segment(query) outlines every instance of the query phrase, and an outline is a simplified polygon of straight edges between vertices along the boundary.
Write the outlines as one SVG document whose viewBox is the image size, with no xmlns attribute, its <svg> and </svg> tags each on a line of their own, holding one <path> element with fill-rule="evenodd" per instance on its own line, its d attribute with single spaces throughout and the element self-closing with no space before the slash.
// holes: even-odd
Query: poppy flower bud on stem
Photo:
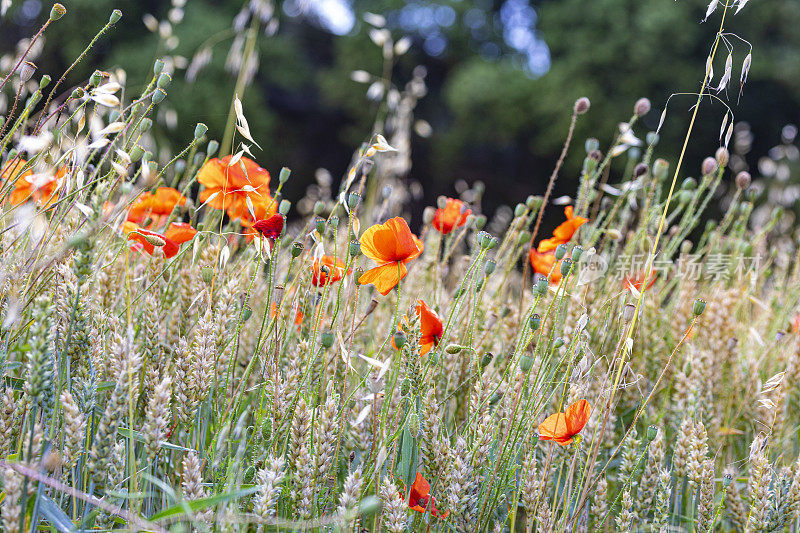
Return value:
<svg viewBox="0 0 800 533">
<path fill-rule="evenodd" d="M 219 143 L 215 140 L 210 140 L 207 146 L 207 156 L 210 158 L 214 156 L 219 148 Z"/>
<path fill-rule="evenodd" d="M 247 305 L 245 305 L 242 310 L 242 318 L 243 322 L 244 322 L 248 321 L 250 317 L 251 317 L 253 312 L 251 307 Z"/>
<path fill-rule="evenodd" d="M 715 154 L 715 158 L 719 165 L 724 167 L 728 165 L 730 155 L 728 150 L 724 146 L 717 149 Z"/>
<path fill-rule="evenodd" d="M 334 341 L 334 337 L 333 333 L 329 332 L 323 332 L 320 337 L 320 341 L 321 345 L 325 348 L 329 348 L 333 345 Z"/>
<path fill-rule="evenodd" d="M 496 267 L 496 263 L 492 260 L 488 260 L 485 265 L 484 267 L 484 271 L 486 275 L 487 276 L 491 275 L 494 271 Z"/>
<path fill-rule="evenodd" d="M 477 215 L 475 218 L 475 228 L 481 230 L 485 225 L 487 221 L 487 218 L 483 215 Z"/>
<path fill-rule="evenodd" d="M 717 161 L 712 157 L 708 157 L 704 159 L 704 160 L 701 166 L 701 171 L 703 175 L 708 175 L 712 173 L 716 170 L 717 166 Z"/>
<path fill-rule="evenodd" d="M 515 206 L 514 215 L 514 216 L 518 218 L 523 216 L 527 210 L 526 205 L 521 203 L 519 203 Z"/>
<path fill-rule="evenodd" d="M 658 429 L 655 425 L 650 425 L 647 430 L 647 438 L 648 442 L 651 442 L 657 437 L 658 433 Z"/>
<path fill-rule="evenodd" d="M 520 359 L 519 368 L 520 366 L 520 371 L 527 374 L 531 369 L 533 365 L 533 359 L 527 355 L 523 355 Z"/>
<path fill-rule="evenodd" d="M 483 356 L 480 364 L 481 368 L 486 368 L 492 361 L 494 357 L 494 355 L 490 352 L 486 352 Z"/>
<path fill-rule="evenodd" d="M 457 354 L 464 350 L 464 346 L 459 345 L 455 344 L 450 344 L 446 346 L 445 351 L 449 354 Z"/>
<path fill-rule="evenodd" d="M 143 234 L 146 241 L 154 246 L 162 247 L 166 245 L 166 240 L 160 236 L 148 233 Z"/>
<path fill-rule="evenodd" d="M 750 186 L 751 182 L 751 176 L 749 172 L 745 171 L 742 171 L 737 174 L 735 179 L 737 187 L 740 189 L 746 189 Z"/>
<path fill-rule="evenodd" d="M 152 120 L 149 118 L 144 118 L 140 121 L 139 125 L 139 129 L 140 133 L 143 133 L 148 131 L 152 126 Z"/>
<path fill-rule="evenodd" d="M 704 311 L 706 307 L 706 302 L 702 299 L 696 299 L 693 305 L 693 314 L 697 317 L 699 317 Z"/>
<path fill-rule="evenodd" d="M 198 123 L 196 126 L 194 133 L 194 138 L 195 140 L 199 140 L 205 135 L 208 130 L 208 126 L 206 124 L 202 123 Z"/>
<path fill-rule="evenodd" d="M 201 269 L 201 276 L 205 284 L 211 284 L 213 280 L 214 276 L 214 268 L 206 266 Z"/>
<path fill-rule="evenodd" d="M 313 211 L 315 215 L 319 216 L 324 212 L 325 206 L 323 202 L 321 201 L 317 201 L 314 206 L 314 207 Z"/>
<path fill-rule="evenodd" d="M 650 111 L 651 107 L 651 102 L 646 98 L 641 98 L 634 104 L 634 113 L 637 117 L 641 117 L 645 115 Z"/>
<path fill-rule="evenodd" d="M 396 331 L 393 336 L 394 345 L 398 350 L 403 348 L 407 341 L 407 336 L 401 331 Z"/>
<path fill-rule="evenodd" d="M 116 10 L 113 10 L 109 18 L 109 24 L 112 25 L 116 24 L 120 20 L 122 16 L 122 12 L 118 9 L 114 9 Z"/>
<path fill-rule="evenodd" d="M 574 113 L 580 115 L 584 114 L 589 110 L 590 106 L 590 100 L 586 97 L 581 97 L 575 101 L 574 106 Z"/>
<path fill-rule="evenodd" d="M 66 14 L 66 7 L 59 3 L 57 3 L 52 6 L 50 13 L 49 18 L 52 22 L 58 20 Z"/>
</svg>

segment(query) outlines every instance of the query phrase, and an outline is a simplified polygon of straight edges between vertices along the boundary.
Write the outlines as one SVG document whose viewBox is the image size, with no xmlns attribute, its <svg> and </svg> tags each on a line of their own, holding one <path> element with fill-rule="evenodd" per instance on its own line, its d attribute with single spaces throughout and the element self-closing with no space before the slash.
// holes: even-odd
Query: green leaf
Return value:
<svg viewBox="0 0 800 533">
<path fill-rule="evenodd" d="M 65 533 L 72 533 L 75 529 L 75 525 L 59 506 L 47 495 L 41 494 L 39 497 L 39 510 L 43 517 L 54 527 L 60 532 Z"/>
<path fill-rule="evenodd" d="M 128 428 L 120 428 L 118 431 L 119 434 L 132 439 L 139 442 L 146 442 L 144 437 L 141 432 L 136 431 L 132 431 Z M 190 452 L 195 451 L 192 449 L 173 444 L 163 441 L 158 444 L 162 448 L 172 450 Z"/>
<path fill-rule="evenodd" d="M 255 486 L 229 493 L 224 493 L 187 502 L 180 503 L 156 514 L 149 517 L 149 521 L 153 522 L 167 518 L 187 514 L 187 507 L 194 512 L 215 506 L 220 503 L 242 498 L 256 493 L 260 487 Z"/>
<path fill-rule="evenodd" d="M 417 439 L 411 433 L 406 426 L 403 430 L 402 440 L 401 457 L 398 468 L 399 477 L 404 481 L 406 488 L 410 487 L 413 483 L 415 479 L 418 466 L 418 446 Z"/>
</svg>

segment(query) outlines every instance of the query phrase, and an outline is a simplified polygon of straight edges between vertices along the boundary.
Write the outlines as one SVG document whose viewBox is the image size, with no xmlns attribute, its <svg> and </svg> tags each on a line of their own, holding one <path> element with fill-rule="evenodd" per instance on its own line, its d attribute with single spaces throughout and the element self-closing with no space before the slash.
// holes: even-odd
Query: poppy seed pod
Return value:
<svg viewBox="0 0 800 533">
<path fill-rule="evenodd" d="M 491 237 L 489 242 L 488 247 L 489 250 L 493 249 L 499 244 L 499 240 L 495 237 Z"/>
<path fill-rule="evenodd" d="M 681 185 L 681 189 L 686 190 L 692 190 L 696 189 L 697 185 L 697 183 L 695 179 L 691 177 L 687 177 L 682 183 Z"/>
<path fill-rule="evenodd" d="M 151 99 L 152 104 L 156 105 L 162 102 L 166 97 L 167 93 L 162 89 L 158 88 L 154 93 Z"/>
<path fill-rule="evenodd" d="M 112 25 L 116 24 L 120 20 L 122 16 L 122 12 L 118 9 L 114 9 L 116 10 L 113 10 L 109 18 L 109 24 Z"/>
<path fill-rule="evenodd" d="M 634 169 L 634 177 L 636 178 L 640 177 L 644 175 L 648 172 L 649 168 L 647 164 L 643 163 L 638 163 Z"/>
<path fill-rule="evenodd" d="M 208 126 L 206 124 L 202 123 L 198 123 L 196 126 L 194 133 L 194 138 L 195 140 L 199 140 L 206 134 L 208 130 Z"/>
<path fill-rule="evenodd" d="M 547 293 L 548 287 L 548 282 L 546 278 L 540 278 L 534 287 L 535 292 L 543 296 Z"/>
<path fill-rule="evenodd" d="M 85 92 L 83 88 L 79 87 L 75 89 L 74 89 L 71 95 L 71 98 L 76 99 L 81 99 L 85 96 Z"/>
<path fill-rule="evenodd" d="M 520 359 L 519 368 L 520 366 L 520 371 L 527 374 L 531 369 L 533 365 L 533 359 L 527 355 L 523 355 Z"/>
<path fill-rule="evenodd" d="M 745 171 L 742 171 L 737 174 L 735 179 L 737 187 L 740 189 L 746 189 L 750 186 L 751 182 L 751 176 L 749 172 Z"/>
<path fill-rule="evenodd" d="M 213 280 L 214 276 L 214 268 L 206 266 L 201 269 L 201 276 L 203 281 L 207 284 L 211 284 Z"/>
<path fill-rule="evenodd" d="M 102 73 L 98 70 L 95 70 L 92 74 L 89 79 L 89 83 L 94 87 L 95 87 L 99 86 L 100 82 L 101 82 L 103 77 Z"/>
<path fill-rule="evenodd" d="M 571 258 L 573 262 L 575 262 L 579 261 L 581 257 L 584 250 L 583 249 L 580 245 L 576 245 L 572 250 L 571 254 Z"/>
<path fill-rule="evenodd" d="M 730 473 L 726 473 L 723 478 L 722 482 L 723 488 L 727 489 L 731 484 L 732 482 L 732 476 Z"/>
<path fill-rule="evenodd" d="M 57 3 L 52 6 L 49 16 L 49 18 L 52 22 L 58 20 L 66 14 L 66 7 L 59 3 Z"/>
<path fill-rule="evenodd" d="M 717 162 L 715 158 L 711 157 L 706 157 L 703 162 L 701 166 L 701 173 L 704 175 L 710 175 L 716 170 L 717 166 Z"/>
<path fill-rule="evenodd" d="M 477 215 L 475 218 L 475 228 L 480 230 L 484 227 L 487 221 L 487 218 L 483 215 Z"/>
<path fill-rule="evenodd" d="M 348 207 L 352 210 L 356 208 L 359 204 L 361 198 L 359 194 L 355 192 L 351 192 L 348 198 Z"/>
<path fill-rule="evenodd" d="M 697 317 L 699 317 L 704 311 L 706 307 L 706 302 L 702 299 L 696 299 L 693 304 L 693 314 Z"/>
<path fill-rule="evenodd" d="M 320 217 L 317 217 L 315 221 L 315 228 L 316 232 L 320 234 L 320 235 L 324 233 L 326 225 L 325 220 Z"/>
<path fill-rule="evenodd" d="M 334 215 L 330 217 L 329 222 L 330 226 L 334 228 L 334 229 L 338 228 L 339 222 L 339 217 Z"/>
<path fill-rule="evenodd" d="M 25 61 L 22 65 L 20 72 L 20 78 L 22 82 L 26 82 L 30 80 L 35 72 L 37 68 L 34 63 L 29 61 Z"/>
<path fill-rule="evenodd" d="M 492 260 L 488 260 L 485 265 L 484 267 L 484 271 L 486 275 L 487 276 L 491 275 L 494 271 L 496 267 L 496 263 Z"/>
<path fill-rule="evenodd" d="M 568 258 L 564 258 L 561 263 L 560 270 L 562 276 L 566 276 L 571 272 L 573 264 L 572 260 Z"/>
<path fill-rule="evenodd" d="M 333 345 L 334 341 L 334 334 L 328 331 L 322 333 L 320 337 L 320 341 L 321 345 L 325 348 L 329 348 Z"/>
<path fill-rule="evenodd" d="M 590 108 L 590 100 L 586 97 L 581 97 L 575 101 L 574 106 L 574 113 L 580 115 L 586 113 Z"/>
<path fill-rule="evenodd" d="M 304 249 L 304 245 L 302 242 L 296 241 L 292 243 L 291 252 L 291 257 L 296 258 L 301 255 Z"/>
<path fill-rule="evenodd" d="M 291 170 L 290 169 L 286 167 L 282 167 L 279 174 L 279 183 L 284 184 L 289 178 L 291 174 Z"/>
<path fill-rule="evenodd" d="M 286 216 L 291 208 L 291 202 L 285 199 L 280 202 L 278 209 L 279 213 L 285 216 Z"/>
<path fill-rule="evenodd" d="M 531 195 L 529 195 L 526 199 L 525 203 L 528 209 L 533 210 L 536 208 L 537 200 L 535 196 Z"/>
<path fill-rule="evenodd" d="M 160 58 L 155 60 L 153 68 L 154 73 L 156 76 L 160 75 L 165 65 L 164 61 Z"/>
<path fill-rule="evenodd" d="M 142 158 L 144 154 L 144 150 L 141 146 L 137 144 L 132 147 L 130 153 L 130 157 L 132 162 L 138 162 Z"/>
<path fill-rule="evenodd" d="M 168 87 L 172 80 L 171 76 L 167 72 L 162 72 L 158 77 L 156 84 L 156 88 L 165 89 Z"/>
<path fill-rule="evenodd" d="M 527 210 L 526 205 L 522 203 L 518 203 L 515 207 L 514 212 L 514 216 L 518 218 L 523 216 Z"/>
<path fill-rule="evenodd" d="M 715 158 L 719 165 L 723 167 L 727 165 L 729 161 L 730 155 L 728 150 L 724 147 L 719 147 L 715 154 Z"/>
<path fill-rule="evenodd" d="M 525 245 L 530 241 L 531 236 L 530 232 L 524 230 L 520 232 L 520 233 L 517 240 L 517 244 L 518 246 Z"/>
<path fill-rule="evenodd" d="M 351 241 L 348 248 L 348 252 L 351 257 L 356 257 L 360 254 L 361 250 L 360 242 L 356 241 Z"/>
<path fill-rule="evenodd" d="M 529 318 L 528 323 L 529 328 L 533 331 L 536 331 L 540 328 L 541 324 L 541 316 L 535 313 Z"/>
<path fill-rule="evenodd" d="M 585 150 L 587 155 L 599 149 L 599 140 L 595 138 L 588 138 L 585 142 Z"/>
<path fill-rule="evenodd" d="M 207 146 L 207 156 L 210 158 L 214 156 L 219 148 L 219 143 L 215 140 L 210 140 Z"/>
<path fill-rule="evenodd" d="M 651 107 L 651 103 L 648 98 L 642 98 L 638 99 L 634 106 L 634 113 L 637 117 L 641 117 L 645 115 L 650 111 Z"/>
<path fill-rule="evenodd" d="M 484 231 L 480 231 L 477 236 L 477 241 L 479 245 L 482 249 L 487 249 L 490 243 L 491 237 L 488 233 Z"/>
<path fill-rule="evenodd" d="M 655 425 L 650 425 L 647 430 L 647 438 L 648 442 L 651 442 L 657 437 L 658 433 L 658 429 Z"/>
<path fill-rule="evenodd" d="M 565 257 L 567 250 L 566 244 L 561 244 L 557 245 L 555 252 L 555 256 L 556 260 L 561 260 Z"/>
<path fill-rule="evenodd" d="M 633 304 L 626 304 L 623 309 L 622 316 L 624 322 L 629 323 L 633 318 L 635 314 L 636 308 Z"/>
<path fill-rule="evenodd" d="M 407 336 L 401 331 L 396 331 L 393 336 L 394 345 L 398 350 L 403 348 L 407 341 Z"/>
</svg>

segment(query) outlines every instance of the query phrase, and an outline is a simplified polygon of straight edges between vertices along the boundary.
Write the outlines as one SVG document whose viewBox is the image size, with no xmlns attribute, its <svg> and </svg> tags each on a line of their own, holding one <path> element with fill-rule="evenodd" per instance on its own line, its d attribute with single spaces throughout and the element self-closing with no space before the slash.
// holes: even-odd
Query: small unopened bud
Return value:
<svg viewBox="0 0 800 533">
<path fill-rule="evenodd" d="M 529 318 L 528 322 L 528 326 L 532 331 L 536 331 L 540 328 L 541 324 L 541 316 L 535 313 Z"/>
<path fill-rule="evenodd" d="M 148 233 L 144 233 L 143 235 L 146 241 L 152 245 L 158 247 L 162 247 L 166 245 L 166 240 L 162 237 L 154 234 Z"/>
<path fill-rule="evenodd" d="M 527 374 L 531 369 L 533 365 L 533 359 L 527 355 L 523 355 L 520 359 L 519 368 L 520 366 L 520 371 Z"/>
<path fill-rule="evenodd" d="M 515 207 L 514 212 L 514 216 L 518 218 L 524 215 L 527 209 L 526 205 L 522 203 L 518 203 Z"/>
<path fill-rule="evenodd" d="M 651 108 L 651 104 L 648 98 L 641 98 L 634 104 L 634 113 L 637 117 L 641 117 L 645 115 L 649 112 Z"/>
<path fill-rule="evenodd" d="M 207 146 L 207 155 L 209 158 L 214 156 L 219 148 L 219 143 L 215 140 L 210 140 Z"/>
<path fill-rule="evenodd" d="M 420 417 L 415 411 L 409 414 L 407 423 L 408 429 L 412 436 L 416 438 L 420 436 Z"/>
<path fill-rule="evenodd" d="M 640 177 L 644 175 L 648 172 L 649 168 L 647 164 L 643 163 L 638 163 L 634 169 L 634 178 L 636 178 Z"/>
<path fill-rule="evenodd" d="M 289 178 L 291 174 L 291 170 L 290 169 L 286 167 L 282 167 L 280 172 L 279 175 L 279 182 L 282 184 L 286 182 Z"/>
<path fill-rule="evenodd" d="M 746 189 L 750 186 L 751 182 L 751 176 L 749 172 L 745 171 L 742 171 L 737 174 L 735 179 L 737 187 L 740 189 Z"/>
<path fill-rule="evenodd" d="M 66 7 L 59 3 L 55 3 L 52 7 L 50 13 L 49 18 L 52 22 L 58 20 L 66 14 Z"/>
<path fill-rule="evenodd" d="M 89 79 L 89 83 L 94 87 L 98 87 L 101 82 L 103 78 L 103 74 L 98 70 L 95 70 L 92 74 Z"/>
<path fill-rule="evenodd" d="M 406 396 L 411 392 L 411 388 L 412 384 L 409 378 L 405 378 L 401 383 L 400 390 L 402 396 Z"/>
<path fill-rule="evenodd" d="M 480 364 L 481 368 L 485 368 L 490 364 L 494 357 L 494 355 L 490 352 L 486 352 L 483 356 Z"/>
<path fill-rule="evenodd" d="M 697 182 L 694 178 L 688 177 L 682 182 L 681 187 L 681 189 L 686 190 L 695 190 L 697 186 Z"/>
<path fill-rule="evenodd" d="M 719 147 L 715 154 L 715 158 L 718 163 L 721 167 L 727 166 L 729 159 L 730 155 L 728 150 L 724 147 Z"/>
<path fill-rule="evenodd" d="M 657 180 L 662 180 L 666 179 L 669 167 L 669 163 L 665 160 L 660 158 L 654 162 L 653 169 L 653 174 Z"/>
<path fill-rule="evenodd" d="M 404 332 L 400 331 L 396 331 L 393 336 L 394 345 L 398 350 L 403 348 L 403 347 L 407 342 L 407 337 Z"/>
<path fill-rule="evenodd" d="M 529 195 L 526 199 L 525 203 L 528 209 L 531 210 L 535 210 L 537 207 L 537 197 L 532 195 Z"/>
<path fill-rule="evenodd" d="M 304 245 L 302 242 L 296 241 L 292 243 L 291 252 L 291 257 L 296 258 L 301 255 L 304 249 Z"/>
<path fill-rule="evenodd" d="M 118 9 L 114 9 L 116 10 L 113 10 L 109 18 L 109 24 L 112 25 L 116 24 L 121 18 L 122 16 L 122 12 Z"/>
<path fill-rule="evenodd" d="M 495 261 L 490 260 L 488 261 L 487 261 L 484 267 L 484 271 L 487 277 L 488 276 L 490 275 L 495 271 L 496 265 Z"/>
<path fill-rule="evenodd" d="M 486 216 L 482 215 L 477 215 L 475 218 L 475 225 L 476 229 L 481 229 L 486 226 L 485 225 L 487 221 L 487 220 Z"/>
<path fill-rule="evenodd" d="M 323 332 L 320 337 L 320 341 L 321 345 L 325 348 L 329 348 L 333 345 L 334 341 L 334 337 L 333 333 L 329 332 Z"/>
<path fill-rule="evenodd" d="M 585 150 L 587 155 L 599 149 L 599 140 L 595 138 L 588 138 L 585 142 Z"/>
<path fill-rule="evenodd" d="M 41 89 L 45 89 L 49 85 L 51 81 L 51 77 L 50 76 L 45 74 L 45 76 L 44 74 L 40 80 L 39 85 L 40 90 Z"/>
<path fill-rule="evenodd" d="M 704 159 L 704 160 L 701 166 L 701 171 L 703 175 L 710 175 L 716 170 L 717 166 L 717 161 L 712 157 L 708 157 Z"/>
<path fill-rule="evenodd" d="M 253 313 L 252 308 L 247 305 L 243 307 L 242 312 L 242 318 L 243 322 L 245 322 L 249 320 Z"/>
<path fill-rule="evenodd" d="M 586 113 L 590 107 L 590 100 L 586 97 L 581 97 L 575 101 L 574 106 L 574 112 L 579 115 Z"/>
<path fill-rule="evenodd" d="M 348 252 L 351 257 L 356 257 L 360 254 L 361 250 L 360 242 L 356 241 L 351 241 L 348 248 Z"/>
<path fill-rule="evenodd" d="M 556 249 L 555 252 L 555 256 L 556 260 L 561 260 L 565 257 L 567 250 L 567 248 L 565 244 L 559 244 Z"/>
<path fill-rule="evenodd" d="M 647 438 L 648 442 L 651 442 L 657 437 L 658 433 L 658 429 L 656 426 L 652 425 L 648 427 L 647 432 Z"/>
<path fill-rule="evenodd" d="M 459 345 L 455 344 L 448 344 L 445 349 L 445 351 L 449 354 L 457 354 L 464 350 L 464 346 Z"/>
<path fill-rule="evenodd" d="M 693 314 L 698 317 L 703 313 L 706 307 L 706 302 L 702 299 L 696 299 L 693 304 Z"/>
<path fill-rule="evenodd" d="M 445 209 L 447 204 L 447 199 L 445 196 L 441 195 L 437 198 L 437 207 L 440 209 Z"/>
<path fill-rule="evenodd" d="M 194 133 L 194 138 L 195 140 L 199 140 L 205 135 L 208 130 L 208 126 L 206 124 L 202 123 L 198 123 L 196 126 Z"/>
<path fill-rule="evenodd" d="M 26 82 L 30 80 L 35 72 L 37 68 L 34 63 L 29 61 L 25 61 L 22 65 L 20 72 L 20 78 L 22 82 Z"/>
</svg>

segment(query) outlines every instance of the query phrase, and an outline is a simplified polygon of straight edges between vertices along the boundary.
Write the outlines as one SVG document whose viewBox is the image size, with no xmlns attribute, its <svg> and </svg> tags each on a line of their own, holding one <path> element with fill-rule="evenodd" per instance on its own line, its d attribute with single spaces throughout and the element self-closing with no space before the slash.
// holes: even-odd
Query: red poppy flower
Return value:
<svg viewBox="0 0 800 533">
<path fill-rule="evenodd" d="M 285 221 L 285 217 L 280 214 L 274 214 L 265 219 L 256 221 L 253 225 L 252 228 L 262 234 L 265 238 L 276 239 L 282 234 Z"/>
<path fill-rule="evenodd" d="M 556 265 L 555 250 L 559 245 L 568 243 L 581 226 L 586 223 L 588 219 L 574 215 L 573 206 L 566 206 L 565 213 L 567 220 L 561 224 L 554 230 L 553 237 L 540 241 L 539 245 L 535 249 L 531 249 L 529 253 L 529 259 L 534 272 L 538 273 L 544 276 L 550 275 L 550 282 L 557 283 L 561 280 L 560 263 Z"/>
<path fill-rule="evenodd" d="M 382 224 L 373 225 L 364 232 L 360 240 L 362 252 L 369 258 L 376 262 L 378 266 L 363 273 L 358 281 L 362 284 L 373 284 L 381 294 L 386 295 L 407 275 L 406 263 L 419 256 L 422 252 L 424 247 L 422 242 L 412 234 L 405 220 L 400 217 L 395 217 Z"/>
<path fill-rule="evenodd" d="M 461 200 L 447 198 L 444 210 L 440 208 L 436 210 L 432 223 L 433 227 L 441 233 L 445 235 L 449 234 L 454 228 L 463 226 L 471 212 Z"/>
<path fill-rule="evenodd" d="M 438 344 L 443 332 L 443 324 L 440 316 L 422 300 L 418 299 L 415 308 L 416 312 L 420 318 L 421 330 L 421 334 L 419 342 L 421 347 L 420 355 L 425 355 Z"/>
<path fill-rule="evenodd" d="M 623 281 L 623 285 L 626 290 L 632 287 L 637 291 L 641 292 L 645 276 L 644 272 L 639 272 L 630 276 L 626 276 Z M 648 278 L 647 287 L 645 288 L 650 289 L 656 281 L 658 276 L 657 272 L 652 271 Z"/>
<path fill-rule="evenodd" d="M 584 398 L 570 405 L 564 413 L 557 413 L 549 416 L 543 423 L 538 426 L 539 440 L 553 440 L 563 446 L 570 444 L 575 436 L 583 429 L 589 418 L 591 411 L 591 406 Z"/>
<path fill-rule="evenodd" d="M 3 184 L 8 180 L 15 179 L 14 188 L 9 194 L 6 201 L 12 205 L 18 205 L 30 200 L 43 207 L 49 207 L 58 200 L 57 191 L 63 178 L 68 172 L 67 166 L 60 167 L 54 175 L 45 173 L 34 174 L 31 169 L 21 171 L 27 162 L 21 159 L 8 161 L 0 172 L 0 180 Z"/>
<path fill-rule="evenodd" d="M 312 277 L 311 281 L 313 285 L 318 287 L 334 283 L 341 280 L 345 274 L 346 265 L 342 260 L 337 258 L 335 262 L 333 257 L 325 255 L 319 260 L 315 260 L 312 266 Z"/>
<path fill-rule="evenodd" d="M 136 246 L 140 248 L 152 256 L 155 254 L 155 248 L 160 248 L 166 258 L 173 258 L 179 251 L 180 245 L 193 239 L 197 232 L 190 224 L 184 223 L 172 223 L 163 234 L 152 231 L 142 228 L 133 222 L 127 221 L 123 224 L 123 232 L 127 234 L 129 239 L 135 241 Z"/>
<path fill-rule="evenodd" d="M 176 206 L 184 206 L 187 200 L 178 190 L 170 187 L 158 187 L 154 193 L 146 192 L 140 195 L 133 203 L 128 211 L 127 220 L 141 225 L 147 218 L 151 218 L 151 222 L 143 226 L 147 228 L 157 227 L 163 225 Z"/>
<path fill-rule="evenodd" d="M 422 513 L 430 512 L 433 517 L 440 517 L 439 512 L 435 505 L 435 498 L 430 495 L 430 485 L 418 471 L 415 480 L 410 489 L 408 504 L 410 509 Z M 449 511 L 446 511 L 440 518 L 447 518 Z"/>
<path fill-rule="evenodd" d="M 221 159 L 215 158 L 206 162 L 198 173 L 198 182 L 205 186 L 199 197 L 200 201 L 207 204 L 216 209 L 227 210 L 229 216 L 234 220 L 241 219 L 243 226 L 248 227 L 258 219 L 264 219 L 276 210 L 275 202 L 270 195 L 269 188 L 270 177 L 269 172 L 247 157 L 242 157 L 231 165 L 232 156 L 226 156 Z M 251 214 L 247 204 L 248 197 L 252 205 L 255 217 Z"/>
</svg>

